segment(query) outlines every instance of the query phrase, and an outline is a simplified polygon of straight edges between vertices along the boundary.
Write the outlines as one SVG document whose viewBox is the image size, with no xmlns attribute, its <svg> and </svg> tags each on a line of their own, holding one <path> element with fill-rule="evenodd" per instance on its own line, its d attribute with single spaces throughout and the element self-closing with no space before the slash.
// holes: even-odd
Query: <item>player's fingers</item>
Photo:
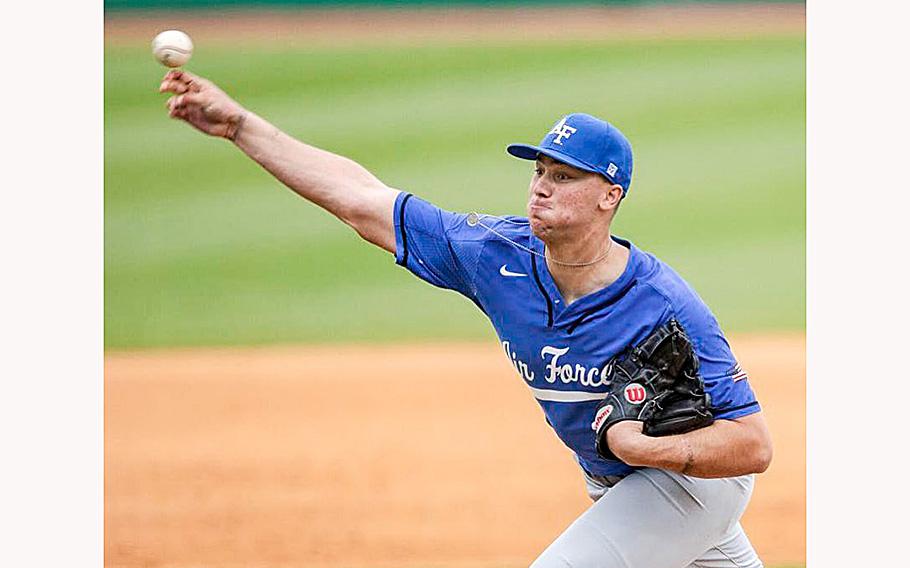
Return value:
<svg viewBox="0 0 910 568">
<path fill-rule="evenodd" d="M 172 69 L 166 73 L 162 79 L 162 83 L 166 82 L 175 83 L 185 83 L 185 78 L 183 70 Z"/>
<path fill-rule="evenodd" d="M 204 81 L 201 78 L 191 73 L 184 70 L 173 69 L 167 72 L 162 82 L 166 81 L 182 85 L 186 88 L 191 89 L 198 90 L 198 85 Z M 194 85 L 197 87 L 194 89 Z"/>
<path fill-rule="evenodd" d="M 197 85 L 201 82 L 201 78 L 187 71 L 181 70 L 178 79 L 179 80 L 188 86 L 192 88 L 192 85 Z"/>
<path fill-rule="evenodd" d="M 179 77 L 180 79 L 189 82 L 200 78 L 196 75 L 183 69 L 176 69 L 172 71 L 174 71 L 175 75 Z"/>
<path fill-rule="evenodd" d="M 188 92 L 178 96 L 177 105 L 181 107 L 189 105 L 201 105 L 207 102 L 207 98 L 204 94 L 197 92 Z"/>
<path fill-rule="evenodd" d="M 176 95 L 169 100 L 169 109 L 186 109 L 192 106 L 201 106 L 208 103 L 203 94 L 197 93 L 185 93 L 187 94 Z"/>
<path fill-rule="evenodd" d="M 178 81 L 172 81 L 166 80 L 161 83 L 159 88 L 159 92 L 167 92 L 178 93 L 178 94 L 186 92 L 190 88 L 186 84 Z"/>
<path fill-rule="evenodd" d="M 171 118 L 180 118 L 184 111 L 178 107 L 174 103 L 174 97 L 169 101 L 168 108 L 168 116 Z"/>
</svg>

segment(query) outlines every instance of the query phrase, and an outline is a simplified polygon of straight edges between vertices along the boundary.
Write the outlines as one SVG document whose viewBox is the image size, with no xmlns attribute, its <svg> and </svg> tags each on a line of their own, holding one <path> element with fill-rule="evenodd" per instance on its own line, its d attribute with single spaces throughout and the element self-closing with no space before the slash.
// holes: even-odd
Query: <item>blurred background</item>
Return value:
<svg viewBox="0 0 910 568">
<path fill-rule="evenodd" d="M 297 138 L 359 161 L 389 185 L 413 192 L 449 210 L 523 215 L 531 166 L 504 153 L 508 142 L 536 142 L 562 114 L 583 110 L 619 126 L 632 141 L 636 162 L 630 197 L 617 218 L 615 232 L 673 265 L 709 303 L 744 361 L 774 430 L 778 458 L 759 484 L 745 526 L 770 567 L 804 564 L 805 194 L 805 8 L 800 2 L 521 2 L 158 0 L 105 1 L 105 124 L 106 564 L 110 566 L 466 566 L 526 566 L 587 504 L 577 470 L 500 354 L 492 328 L 468 300 L 422 283 L 326 213 L 296 197 L 225 141 L 210 139 L 167 117 L 158 85 L 165 70 L 150 55 L 150 40 L 161 30 L 179 28 L 193 36 L 196 51 L 186 68 L 216 82 L 237 100 Z"/>
</svg>

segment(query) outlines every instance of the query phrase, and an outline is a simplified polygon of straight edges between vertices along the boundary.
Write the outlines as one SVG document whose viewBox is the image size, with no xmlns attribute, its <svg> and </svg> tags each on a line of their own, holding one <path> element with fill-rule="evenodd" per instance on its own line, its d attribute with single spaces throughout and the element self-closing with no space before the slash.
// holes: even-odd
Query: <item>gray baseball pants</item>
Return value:
<svg viewBox="0 0 910 568">
<path fill-rule="evenodd" d="M 648 468 L 635 471 L 624 478 L 585 475 L 588 492 L 595 503 L 569 526 L 532 564 L 530 568 L 761 568 L 762 564 L 740 525 L 739 520 L 749 501 L 754 481 L 751 475 L 731 478 L 711 479 L 696 478 L 664 470 Z"/>
</svg>

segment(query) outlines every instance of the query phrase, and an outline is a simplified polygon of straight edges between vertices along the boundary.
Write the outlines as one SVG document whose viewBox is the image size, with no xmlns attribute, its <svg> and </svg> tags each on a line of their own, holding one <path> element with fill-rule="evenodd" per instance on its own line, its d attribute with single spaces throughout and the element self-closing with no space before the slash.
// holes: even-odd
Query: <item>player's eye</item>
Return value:
<svg viewBox="0 0 910 568">
<path fill-rule="evenodd" d="M 534 170 L 535 175 L 540 176 L 544 175 L 543 174 L 543 169 L 539 167 L 535 167 Z"/>
<path fill-rule="evenodd" d="M 571 179 L 570 176 L 565 173 L 561 172 L 558 173 L 554 175 L 554 177 L 557 181 L 565 181 Z"/>
</svg>

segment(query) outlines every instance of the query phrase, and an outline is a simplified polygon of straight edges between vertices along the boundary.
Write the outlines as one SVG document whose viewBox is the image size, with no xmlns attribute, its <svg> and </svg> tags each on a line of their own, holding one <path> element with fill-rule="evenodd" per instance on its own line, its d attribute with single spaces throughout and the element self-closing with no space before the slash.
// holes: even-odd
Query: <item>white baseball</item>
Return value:
<svg viewBox="0 0 910 568">
<path fill-rule="evenodd" d="M 168 30 L 160 33 L 156 36 L 152 42 L 152 51 L 156 59 L 162 64 L 168 67 L 179 67 L 185 64 L 191 57 L 193 50 L 193 43 L 189 36 L 184 32 L 177 30 Z"/>
</svg>

